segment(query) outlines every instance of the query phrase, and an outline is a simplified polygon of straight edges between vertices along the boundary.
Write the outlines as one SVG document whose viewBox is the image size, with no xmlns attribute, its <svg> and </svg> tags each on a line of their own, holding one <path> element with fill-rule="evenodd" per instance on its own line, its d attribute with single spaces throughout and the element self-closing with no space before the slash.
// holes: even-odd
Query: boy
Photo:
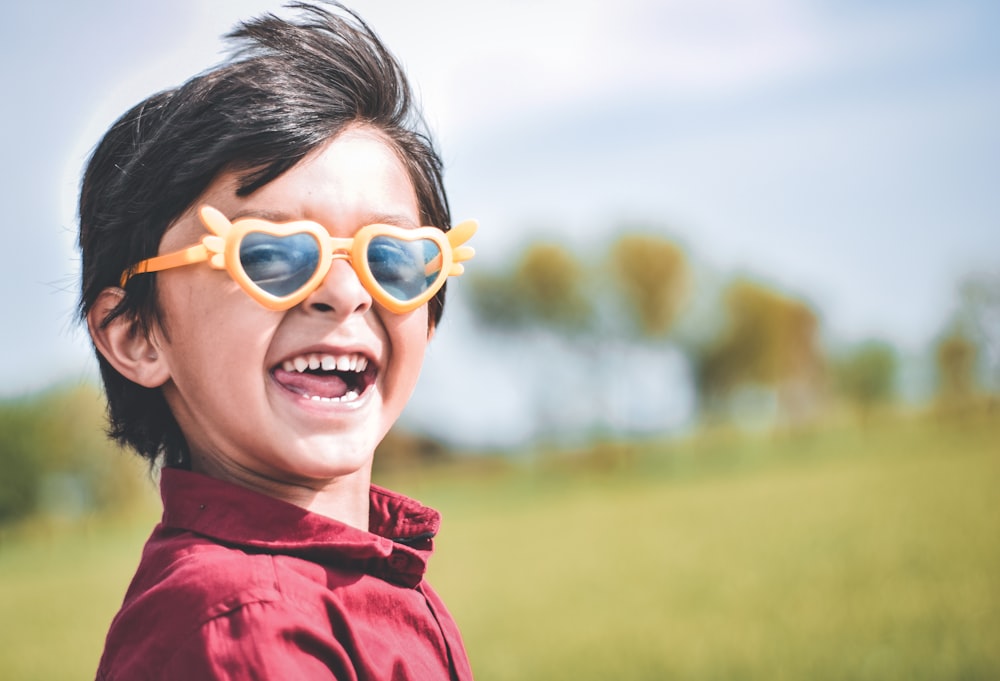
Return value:
<svg viewBox="0 0 1000 681">
<path fill-rule="evenodd" d="M 445 279 L 461 273 L 474 223 L 452 229 L 439 158 L 424 132 L 402 70 L 370 29 L 355 14 L 295 2 L 296 22 L 269 15 L 240 25 L 230 36 L 239 46 L 227 63 L 140 103 L 113 125 L 95 150 L 84 175 L 80 197 L 81 311 L 93 338 L 108 399 L 111 436 L 161 467 L 162 520 L 149 539 L 121 609 L 112 622 L 97 675 L 98 679 L 466 679 L 472 676 L 456 625 L 423 576 L 439 521 L 436 511 L 370 484 L 372 452 L 405 406 L 419 373 L 426 345 L 442 312 Z"/>
</svg>

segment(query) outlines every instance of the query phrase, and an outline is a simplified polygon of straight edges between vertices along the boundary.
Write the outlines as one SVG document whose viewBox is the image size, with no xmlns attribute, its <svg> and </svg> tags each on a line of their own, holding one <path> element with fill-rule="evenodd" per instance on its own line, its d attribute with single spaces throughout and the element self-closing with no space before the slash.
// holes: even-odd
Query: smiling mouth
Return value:
<svg viewBox="0 0 1000 681">
<path fill-rule="evenodd" d="M 309 400 L 319 402 L 344 403 L 357 401 L 374 382 L 377 371 L 374 365 L 365 356 L 355 353 L 339 355 L 311 353 L 302 355 L 286 360 L 272 370 L 272 374 L 277 383 L 286 389 Z"/>
</svg>

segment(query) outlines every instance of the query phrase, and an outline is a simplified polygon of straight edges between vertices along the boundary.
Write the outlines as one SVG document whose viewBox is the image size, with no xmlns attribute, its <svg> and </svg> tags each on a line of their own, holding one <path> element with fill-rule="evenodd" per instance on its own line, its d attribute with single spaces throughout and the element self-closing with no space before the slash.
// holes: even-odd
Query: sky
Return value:
<svg viewBox="0 0 1000 681">
<path fill-rule="evenodd" d="M 947 322 L 957 281 L 967 272 L 1000 270 L 1000 4 L 984 0 L 754 0 L 621 0 L 612 5 L 594 0 L 484 3 L 428 0 L 418 3 L 360 1 L 352 4 L 400 58 L 415 86 L 446 163 L 446 181 L 455 219 L 478 218 L 482 226 L 475 239 L 480 262 L 494 267 L 513 257 L 530 238 L 560 239 L 580 249 L 599 249 L 627 219 L 657 225 L 699 261 L 721 272 L 749 272 L 815 304 L 828 335 L 846 342 L 881 336 L 912 353 L 924 351 Z M 79 260 L 75 249 L 75 200 L 86 157 L 110 123 L 134 103 L 219 61 L 225 52 L 219 37 L 241 19 L 281 5 L 255 0 L 140 2 L 133 0 L 60 1 L 13 4 L 0 28 L 5 103 L 0 131 L 6 158 L 3 226 L 12 246 L 5 251 L 0 397 L 23 395 L 60 381 L 84 380 L 95 372 L 90 346 L 74 315 Z M 458 304 L 435 339 L 410 418 L 429 421 L 443 408 L 486 440 L 516 432 L 528 409 L 509 370 L 519 351 L 482 338 Z M 671 408 L 683 413 L 684 397 Z"/>
</svg>

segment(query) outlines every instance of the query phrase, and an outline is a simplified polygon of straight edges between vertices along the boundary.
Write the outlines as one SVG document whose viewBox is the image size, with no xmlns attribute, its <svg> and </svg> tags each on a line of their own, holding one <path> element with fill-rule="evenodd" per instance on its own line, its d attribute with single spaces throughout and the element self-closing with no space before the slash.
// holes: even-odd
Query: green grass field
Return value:
<svg viewBox="0 0 1000 681">
<path fill-rule="evenodd" d="M 514 679 L 999 679 L 1000 663 L 1000 423 L 944 423 L 925 421 L 749 439 L 716 434 L 682 442 L 599 448 L 596 453 L 546 458 L 545 465 L 469 466 L 424 470 L 382 481 L 441 509 L 445 518 L 430 576 L 461 626 L 479 681 Z M 93 520 L 83 525 L 7 537 L 0 548 L 0 679 L 90 679 L 106 627 L 120 600 L 155 512 L 150 506 L 128 521 Z"/>
</svg>

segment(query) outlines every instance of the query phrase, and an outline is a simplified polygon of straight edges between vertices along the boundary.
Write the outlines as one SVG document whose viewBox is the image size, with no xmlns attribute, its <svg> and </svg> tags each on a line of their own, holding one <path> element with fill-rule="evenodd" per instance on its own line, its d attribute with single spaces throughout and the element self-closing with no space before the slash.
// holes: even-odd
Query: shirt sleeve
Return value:
<svg viewBox="0 0 1000 681">
<path fill-rule="evenodd" d="M 347 652 L 329 632 L 311 624 L 300 612 L 281 600 L 249 603 L 211 619 L 184 641 L 180 641 L 157 678 L 170 679 L 240 680 L 258 681 L 281 679 L 356 681 L 357 677 Z"/>
</svg>

